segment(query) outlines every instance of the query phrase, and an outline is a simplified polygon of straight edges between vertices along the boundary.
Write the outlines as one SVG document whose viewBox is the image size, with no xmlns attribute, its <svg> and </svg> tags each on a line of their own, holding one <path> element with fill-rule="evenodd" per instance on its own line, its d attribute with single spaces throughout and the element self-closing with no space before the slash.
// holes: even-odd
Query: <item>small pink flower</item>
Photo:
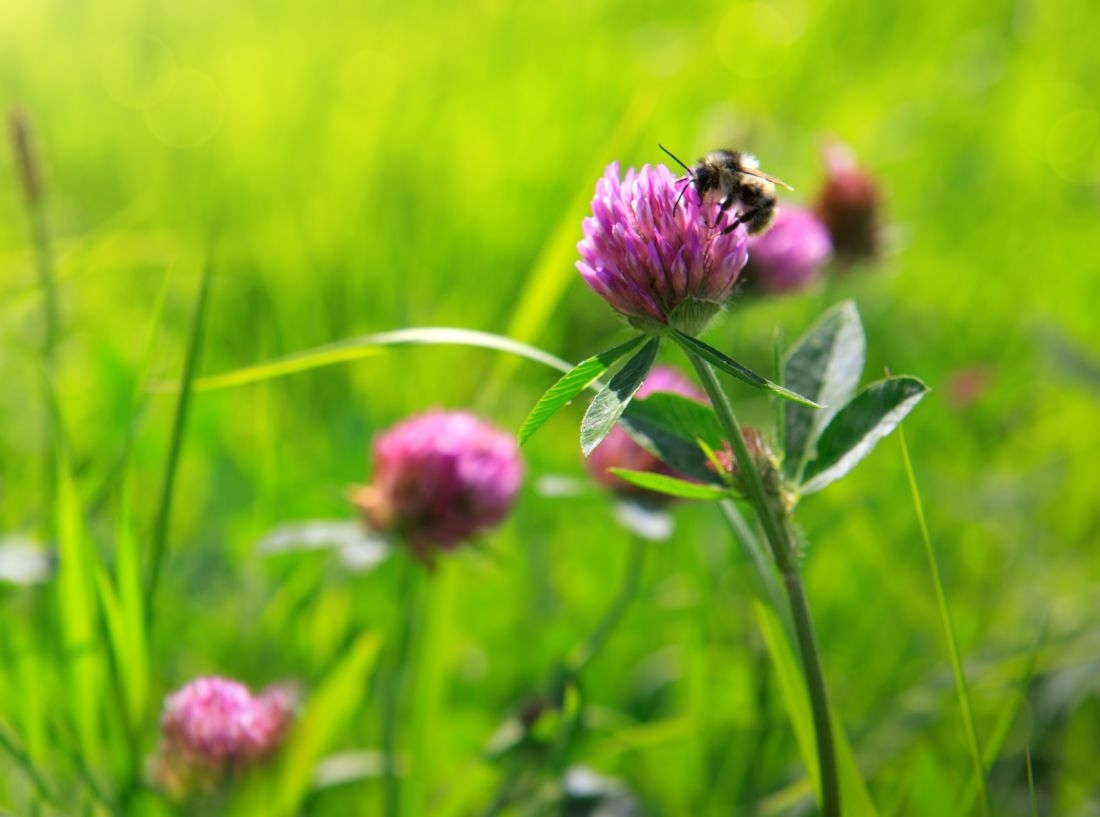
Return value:
<svg viewBox="0 0 1100 817">
<path fill-rule="evenodd" d="M 832 255 L 832 244 L 827 229 L 812 212 L 786 203 L 779 211 L 769 232 L 749 238 L 749 261 L 744 273 L 749 285 L 766 293 L 789 293 L 799 291 L 816 281 L 822 268 Z"/>
<path fill-rule="evenodd" d="M 829 231 L 838 259 L 844 263 L 874 257 L 879 253 L 881 196 L 877 182 L 868 172 L 859 167 L 851 150 L 839 143 L 832 143 L 823 150 L 826 167 L 826 177 L 815 201 L 814 210 Z"/>
<path fill-rule="evenodd" d="M 598 182 L 592 204 L 592 215 L 583 221 L 584 239 L 577 245 L 582 259 L 576 266 L 587 284 L 635 327 L 648 332 L 659 332 L 670 326 L 693 335 L 701 331 L 730 298 L 747 257 L 746 231 L 742 225 L 727 234 L 714 225 L 718 215 L 718 203 L 702 204 L 693 187 L 684 192 L 685 179 L 678 180 L 666 166 L 643 166 L 639 172 L 629 168 L 621 181 L 616 161 Z"/>
<path fill-rule="evenodd" d="M 435 550 L 449 550 L 501 523 L 512 506 L 522 482 L 524 469 L 515 439 L 469 413 L 433 410 L 406 420 L 376 437 L 373 444 L 374 484 L 356 489 L 353 496 L 368 526 L 382 533 L 393 533 L 403 538 L 415 557 L 431 565 Z"/>
<path fill-rule="evenodd" d="M 640 500 L 653 505 L 664 504 L 671 500 L 671 496 L 647 490 L 627 482 L 609 471 L 612 467 L 686 478 L 657 457 L 640 446 L 623 428 L 616 426 L 585 461 L 586 468 L 595 480 L 604 487 L 618 494 Z M 677 370 L 670 366 L 658 365 L 650 371 L 636 395 L 640 399 L 654 393 L 663 392 L 678 394 L 701 403 L 710 404 L 705 395 Z"/>
<path fill-rule="evenodd" d="M 162 741 L 158 761 L 158 775 L 170 788 L 182 791 L 199 785 L 208 786 L 227 774 L 241 769 L 272 754 L 280 744 L 290 723 L 294 706 L 293 696 L 285 688 L 273 687 L 255 697 L 239 682 L 215 676 L 197 678 L 166 698 L 161 721 Z"/>
</svg>

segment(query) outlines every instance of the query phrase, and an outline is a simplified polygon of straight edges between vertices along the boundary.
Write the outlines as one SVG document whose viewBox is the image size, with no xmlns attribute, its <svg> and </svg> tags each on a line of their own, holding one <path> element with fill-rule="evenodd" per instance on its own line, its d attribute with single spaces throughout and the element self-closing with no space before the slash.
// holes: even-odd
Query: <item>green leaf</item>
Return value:
<svg viewBox="0 0 1100 817">
<path fill-rule="evenodd" d="M 722 371 L 752 386 L 772 393 L 787 400 L 819 410 L 822 406 L 810 399 L 781 386 L 755 373 L 718 350 L 699 340 L 678 330 L 672 330 L 673 337 L 685 350 L 701 357 Z"/>
<path fill-rule="evenodd" d="M 300 723 L 296 725 L 284 754 L 277 779 L 276 794 L 269 813 L 279 815 L 291 815 L 299 812 L 301 804 L 309 789 L 314 768 L 317 762 L 341 730 L 345 728 L 360 706 L 367 679 L 377 657 L 380 641 L 376 633 L 365 633 L 355 642 L 331 671 L 321 687 L 311 697 Z"/>
<path fill-rule="evenodd" d="M 716 472 L 708 466 L 708 458 L 699 441 L 713 449 L 721 448 L 725 441 L 721 427 L 712 409 L 693 400 L 674 393 L 655 393 L 644 398 L 633 400 L 619 421 L 622 426 L 641 447 L 682 473 L 707 482 L 720 484 L 722 480 Z"/>
<path fill-rule="evenodd" d="M 71 469 L 68 451 L 60 444 L 56 453 L 57 481 L 56 519 L 59 563 L 56 587 L 60 609 L 62 644 L 67 665 L 68 702 L 84 759 L 96 758 L 103 750 L 101 720 L 107 669 L 102 659 L 97 631 L 98 619 L 95 591 L 95 573 L 99 565 L 94 548 L 85 526 L 81 501 Z"/>
<path fill-rule="evenodd" d="M 919 379 L 909 376 L 898 376 L 884 379 L 868 385 L 849 403 L 840 410 L 822 433 L 817 444 L 817 457 L 807 465 L 801 491 L 805 494 L 816 492 L 845 475 L 874 448 L 878 441 L 891 432 L 922 398 L 929 388 Z"/>
<path fill-rule="evenodd" d="M 709 500 L 726 498 L 729 494 L 729 490 L 713 485 L 696 483 L 657 473 L 617 468 L 609 468 L 611 473 L 640 488 L 675 497 L 689 499 Z"/>
<path fill-rule="evenodd" d="M 598 394 L 590 405 L 582 421 L 581 430 L 581 444 L 583 453 L 587 457 L 612 429 L 644 381 L 655 360 L 660 341 L 659 337 L 653 336 L 624 366 Z"/>
<path fill-rule="evenodd" d="M 784 385 L 822 404 L 824 408 L 816 412 L 800 406 L 790 406 L 785 413 L 784 432 L 784 470 L 788 477 L 796 480 L 807 460 L 813 456 L 815 443 L 822 430 L 842 406 L 848 402 L 856 392 L 865 362 L 866 352 L 865 336 L 858 311 L 853 301 L 846 300 L 826 312 L 799 340 L 789 352 L 782 367 Z"/>
<path fill-rule="evenodd" d="M 645 336 L 640 335 L 627 342 L 582 361 L 547 390 L 532 409 L 517 434 L 518 441 L 521 446 L 552 416 L 568 402 L 597 380 L 612 364 L 641 343 Z"/>
</svg>

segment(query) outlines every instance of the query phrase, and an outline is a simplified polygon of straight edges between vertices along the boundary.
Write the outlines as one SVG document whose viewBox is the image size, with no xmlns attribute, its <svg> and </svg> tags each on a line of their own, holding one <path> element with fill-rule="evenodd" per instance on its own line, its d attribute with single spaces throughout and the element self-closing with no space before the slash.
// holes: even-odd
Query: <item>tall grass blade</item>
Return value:
<svg viewBox="0 0 1100 817">
<path fill-rule="evenodd" d="M 53 380 L 60 321 L 60 312 L 53 247 L 45 212 L 45 190 L 41 170 L 32 141 L 29 121 L 23 111 L 13 110 L 9 113 L 9 131 L 15 167 L 18 175 L 27 214 L 39 285 L 42 295 L 42 322 L 43 330 L 40 353 L 43 376 L 42 384 L 45 407 L 43 414 L 43 435 L 42 506 L 43 534 L 48 536 L 48 523 L 54 516 L 56 465 L 51 461 L 60 427 L 53 406 Z"/>
<path fill-rule="evenodd" d="M 290 743 L 279 767 L 274 801 L 268 813 L 279 816 L 297 814 L 310 788 L 313 773 L 317 762 L 339 732 L 361 704 L 368 676 L 373 667 L 379 651 L 380 639 L 376 633 L 366 633 L 358 638 L 329 674 L 322 685 L 311 697 L 300 722 L 295 726 Z"/>
<path fill-rule="evenodd" d="M 59 603 L 62 643 L 68 675 L 69 695 L 68 700 L 80 748 L 86 758 L 97 758 L 102 754 L 103 744 L 100 730 L 104 683 L 104 668 L 97 635 L 99 619 L 94 592 L 96 557 L 85 528 L 82 508 L 69 463 L 68 453 L 64 446 L 57 446 L 57 488 L 56 521 L 59 557 L 59 564 L 56 588 Z"/>
<path fill-rule="evenodd" d="M 203 329 L 213 266 L 213 248 L 208 251 L 202 270 L 198 291 L 192 315 L 190 331 L 181 375 L 173 425 L 160 498 L 157 508 L 150 545 L 150 562 L 145 591 L 148 619 L 151 624 L 159 581 L 167 549 L 168 530 L 177 472 L 191 399 L 192 387 L 202 343 Z"/>
<path fill-rule="evenodd" d="M 956 684 L 957 694 L 975 777 L 981 797 L 982 813 L 987 817 L 992 817 L 993 813 L 981 748 L 976 728 L 963 665 L 946 596 L 941 579 L 936 556 L 931 541 L 920 494 L 903 430 L 899 425 L 897 430 L 900 447 L 920 532 L 928 560 L 931 577 L 936 596 Z"/>
</svg>

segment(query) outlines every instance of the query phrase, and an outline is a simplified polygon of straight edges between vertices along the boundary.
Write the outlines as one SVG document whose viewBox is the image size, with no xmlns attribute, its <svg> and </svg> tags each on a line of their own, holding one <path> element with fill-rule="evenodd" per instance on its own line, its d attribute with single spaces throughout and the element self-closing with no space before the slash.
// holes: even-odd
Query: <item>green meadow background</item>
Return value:
<svg viewBox="0 0 1100 817">
<path fill-rule="evenodd" d="M 1100 49 L 1100 5 L 1068 0 L 929 2 L 464 2 L 0 0 L 0 107 L 24 112 L 42 170 L 59 320 L 53 370 L 43 362 L 45 296 L 10 145 L 0 165 L 0 542 L 29 539 L 62 555 L 54 578 L 31 586 L 0 580 L 0 814 L 199 814 L 160 798 L 142 784 L 163 695 L 202 673 L 234 676 L 256 687 L 292 678 L 314 703 L 283 782 L 298 814 L 381 814 L 381 785 L 369 761 L 381 740 L 378 666 L 407 616 L 418 628 L 400 738 L 409 763 L 406 814 L 484 814 L 511 770 L 484 750 L 500 723 L 535 694 L 607 607 L 630 545 L 608 498 L 586 482 L 576 437 L 582 405 L 560 414 L 524 447 L 529 477 L 515 514 L 480 546 L 444 560 L 411 597 L 398 593 L 401 559 L 355 574 L 327 550 L 259 557 L 257 540 L 285 522 L 354 519 L 346 488 L 367 481 L 371 435 L 428 406 L 469 407 L 512 431 L 556 374 L 532 362 L 464 347 L 406 347 L 243 386 L 194 391 L 179 454 L 159 588 L 146 607 L 125 579 L 150 570 L 171 450 L 176 395 L 204 266 L 213 272 L 196 375 L 214 375 L 343 339 L 412 326 L 454 326 L 505 334 L 575 361 L 628 338 L 627 330 L 575 274 L 576 244 L 596 179 L 608 162 L 660 163 L 659 141 L 689 160 L 719 145 L 749 149 L 808 201 L 823 175 L 819 146 L 831 136 L 848 143 L 885 190 L 886 252 L 881 262 L 793 298 L 737 301 L 706 339 L 756 370 L 770 373 L 775 326 L 793 340 L 829 305 L 854 297 L 868 330 L 868 380 L 885 370 L 918 375 L 934 389 L 904 425 L 971 688 L 997 815 L 1071 815 L 1100 815 L 1100 422 Z M 751 612 L 742 558 L 713 506 L 677 506 L 675 537 L 652 545 L 637 600 L 584 678 L 585 733 L 568 758 L 628 785 L 646 815 L 813 814 L 811 790 L 779 686 Z M 888 438 L 846 481 L 800 505 L 807 585 L 834 702 L 879 815 L 980 814 L 946 644 L 897 438 Z M 342 753 L 358 761 L 348 779 L 308 788 L 313 760 Z M 731 385 L 741 419 L 765 422 L 768 400 Z M 547 497 L 539 478 L 575 478 L 578 490 Z M 534 797 L 503 813 L 583 813 L 541 810 Z M 51 369 L 53 409 L 42 387 Z"/>
</svg>

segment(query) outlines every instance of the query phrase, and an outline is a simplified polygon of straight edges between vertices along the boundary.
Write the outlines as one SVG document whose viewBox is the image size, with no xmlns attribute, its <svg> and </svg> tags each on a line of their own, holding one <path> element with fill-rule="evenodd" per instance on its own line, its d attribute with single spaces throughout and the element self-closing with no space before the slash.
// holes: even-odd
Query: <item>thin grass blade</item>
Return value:
<svg viewBox="0 0 1100 817">
<path fill-rule="evenodd" d="M 191 324 L 179 386 L 174 419 L 160 498 L 157 508 L 150 544 L 149 570 L 146 585 L 147 611 L 150 621 L 154 610 L 156 594 L 168 544 L 168 531 L 175 486 L 175 480 L 188 418 L 192 389 L 202 345 L 203 330 L 213 268 L 213 253 L 210 249 L 203 265 L 196 299 L 192 314 Z"/>
<path fill-rule="evenodd" d="M 903 431 L 898 427 L 898 438 L 918 525 L 928 561 L 933 586 L 936 596 L 955 680 L 957 695 L 974 773 L 974 779 L 981 795 L 982 813 L 987 817 L 992 817 L 993 812 L 981 747 L 976 727 L 964 669 L 951 615 L 923 508 L 923 504 Z"/>
<path fill-rule="evenodd" d="M 359 637 L 331 672 L 323 684 L 311 698 L 281 766 L 274 813 L 288 815 L 297 813 L 303 798 L 308 791 L 315 764 L 343 726 L 361 704 L 368 677 L 378 656 L 380 639 L 376 633 L 368 633 Z"/>
<path fill-rule="evenodd" d="M 60 445 L 55 455 L 57 462 L 57 480 L 56 525 L 59 554 L 59 570 L 55 586 L 59 599 L 61 631 L 70 687 L 69 703 L 81 752 L 88 758 L 99 758 L 103 747 L 100 733 L 101 715 L 100 705 L 104 698 L 105 670 L 97 636 L 99 619 L 95 598 L 94 582 L 97 560 L 85 527 L 81 502 L 71 471 L 67 451 Z"/>
</svg>

